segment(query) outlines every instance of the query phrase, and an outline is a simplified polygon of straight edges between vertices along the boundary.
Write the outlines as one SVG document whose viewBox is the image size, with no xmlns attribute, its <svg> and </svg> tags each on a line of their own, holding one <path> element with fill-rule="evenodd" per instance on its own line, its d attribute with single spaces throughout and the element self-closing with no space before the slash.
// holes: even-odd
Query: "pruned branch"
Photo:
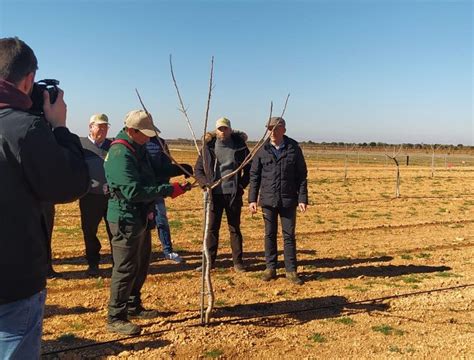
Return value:
<svg viewBox="0 0 474 360">
<path fill-rule="evenodd" d="M 197 141 L 191 122 L 187 113 L 187 110 L 182 99 L 173 70 L 172 59 L 172 55 L 170 54 L 169 60 L 171 73 L 173 81 L 181 107 L 180 111 L 184 114 L 187 124 L 191 132 L 193 139 L 198 155 L 201 155 L 200 149 L 197 143 Z"/>
<path fill-rule="evenodd" d="M 285 113 L 289 97 L 290 97 L 290 93 L 289 92 L 286 98 L 283 110 L 281 115 L 282 119 Z"/>
<path fill-rule="evenodd" d="M 160 138 L 155 126 L 154 125 L 153 120 L 151 115 L 148 111 L 142 100 L 140 95 L 137 89 L 135 88 L 136 93 L 144 111 L 149 117 L 152 123 L 155 133 L 156 137 L 162 148 L 163 153 L 177 166 L 182 170 L 184 174 L 195 179 L 194 175 L 188 171 L 175 160 L 166 148 L 163 142 Z M 196 181 L 191 185 L 195 187 Z"/>
</svg>

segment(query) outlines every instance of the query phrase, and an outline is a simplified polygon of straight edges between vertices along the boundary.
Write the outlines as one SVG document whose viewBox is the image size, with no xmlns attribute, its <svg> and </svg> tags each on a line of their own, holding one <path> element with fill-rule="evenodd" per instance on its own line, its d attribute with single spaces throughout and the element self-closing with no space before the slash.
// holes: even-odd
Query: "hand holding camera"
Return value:
<svg viewBox="0 0 474 360">
<path fill-rule="evenodd" d="M 60 81 L 53 79 L 45 79 L 34 83 L 31 95 L 31 97 L 33 104 L 29 111 L 34 114 L 39 115 L 43 115 L 53 128 L 65 126 L 66 120 L 66 105 L 63 99 L 64 92 L 58 87 Z"/>
<path fill-rule="evenodd" d="M 66 126 L 66 119 L 67 107 L 63 99 L 64 93 L 61 89 L 57 88 L 58 92 L 56 101 L 53 103 L 50 102 L 50 95 L 48 91 L 44 89 L 43 94 L 44 100 L 43 105 L 44 115 L 46 119 L 51 125 L 53 128 Z"/>
</svg>

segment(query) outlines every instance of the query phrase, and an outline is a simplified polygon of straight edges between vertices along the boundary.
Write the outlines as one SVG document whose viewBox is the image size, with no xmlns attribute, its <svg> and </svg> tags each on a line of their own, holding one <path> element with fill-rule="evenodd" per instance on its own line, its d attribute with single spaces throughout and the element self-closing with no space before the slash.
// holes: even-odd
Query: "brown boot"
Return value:
<svg viewBox="0 0 474 360">
<path fill-rule="evenodd" d="M 261 281 L 262 280 L 266 282 L 267 282 L 273 279 L 276 279 L 276 270 L 274 269 L 266 269 L 261 277 Z"/>
<path fill-rule="evenodd" d="M 296 285 L 303 285 L 304 281 L 298 276 L 296 272 L 286 272 L 286 276 L 287 280 Z"/>
</svg>

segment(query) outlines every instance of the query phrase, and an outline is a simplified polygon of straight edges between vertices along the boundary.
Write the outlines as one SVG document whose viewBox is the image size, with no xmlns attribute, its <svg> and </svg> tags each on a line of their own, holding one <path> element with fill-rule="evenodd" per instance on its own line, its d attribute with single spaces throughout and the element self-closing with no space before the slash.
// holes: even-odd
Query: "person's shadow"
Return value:
<svg viewBox="0 0 474 360">
<path fill-rule="evenodd" d="M 213 324 L 217 325 L 222 323 L 245 324 L 251 324 L 261 326 L 277 327 L 287 325 L 295 320 L 299 323 L 304 323 L 315 320 L 325 319 L 338 317 L 345 313 L 381 311 L 385 311 L 389 309 L 389 304 L 379 303 L 360 303 L 354 304 L 349 302 L 347 298 L 342 296 L 326 296 L 322 297 L 294 300 L 285 300 L 272 303 L 270 302 L 261 302 L 220 307 L 215 308 L 213 315 Z"/>
<path fill-rule="evenodd" d="M 74 359 L 78 358 L 83 359 L 91 359 L 106 358 L 111 355 L 116 355 L 125 351 L 137 351 L 145 348 L 154 349 L 160 348 L 169 345 L 170 341 L 157 338 L 164 332 L 148 334 L 144 339 L 127 344 L 121 343 L 121 339 L 117 335 L 117 339 L 102 342 L 89 339 L 82 338 L 70 333 L 66 333 L 53 340 L 43 340 L 41 347 L 42 349 L 41 358 L 50 360 L 63 358 Z M 124 341 L 128 337 L 123 337 Z M 65 353 L 69 354 L 65 357 Z M 129 337 L 132 339 L 135 337 Z"/>
</svg>

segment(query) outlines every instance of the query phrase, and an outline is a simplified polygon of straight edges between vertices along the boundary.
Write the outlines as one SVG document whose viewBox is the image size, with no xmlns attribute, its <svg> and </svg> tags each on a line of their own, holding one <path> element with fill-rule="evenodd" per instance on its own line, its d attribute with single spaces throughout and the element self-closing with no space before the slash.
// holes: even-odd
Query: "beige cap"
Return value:
<svg viewBox="0 0 474 360">
<path fill-rule="evenodd" d="M 125 120 L 125 125 L 127 128 L 131 128 L 139 130 L 140 132 L 149 137 L 153 137 L 160 133 L 159 129 L 153 125 L 153 120 L 151 114 L 147 114 L 144 110 L 134 110 L 127 113 Z"/>
<path fill-rule="evenodd" d="M 99 114 L 95 114 L 90 117 L 89 124 L 109 124 L 108 118 L 106 114 L 101 113 Z"/>
<path fill-rule="evenodd" d="M 216 129 L 220 127 L 226 127 L 231 128 L 231 124 L 230 120 L 224 117 L 220 117 L 216 122 Z"/>
</svg>

